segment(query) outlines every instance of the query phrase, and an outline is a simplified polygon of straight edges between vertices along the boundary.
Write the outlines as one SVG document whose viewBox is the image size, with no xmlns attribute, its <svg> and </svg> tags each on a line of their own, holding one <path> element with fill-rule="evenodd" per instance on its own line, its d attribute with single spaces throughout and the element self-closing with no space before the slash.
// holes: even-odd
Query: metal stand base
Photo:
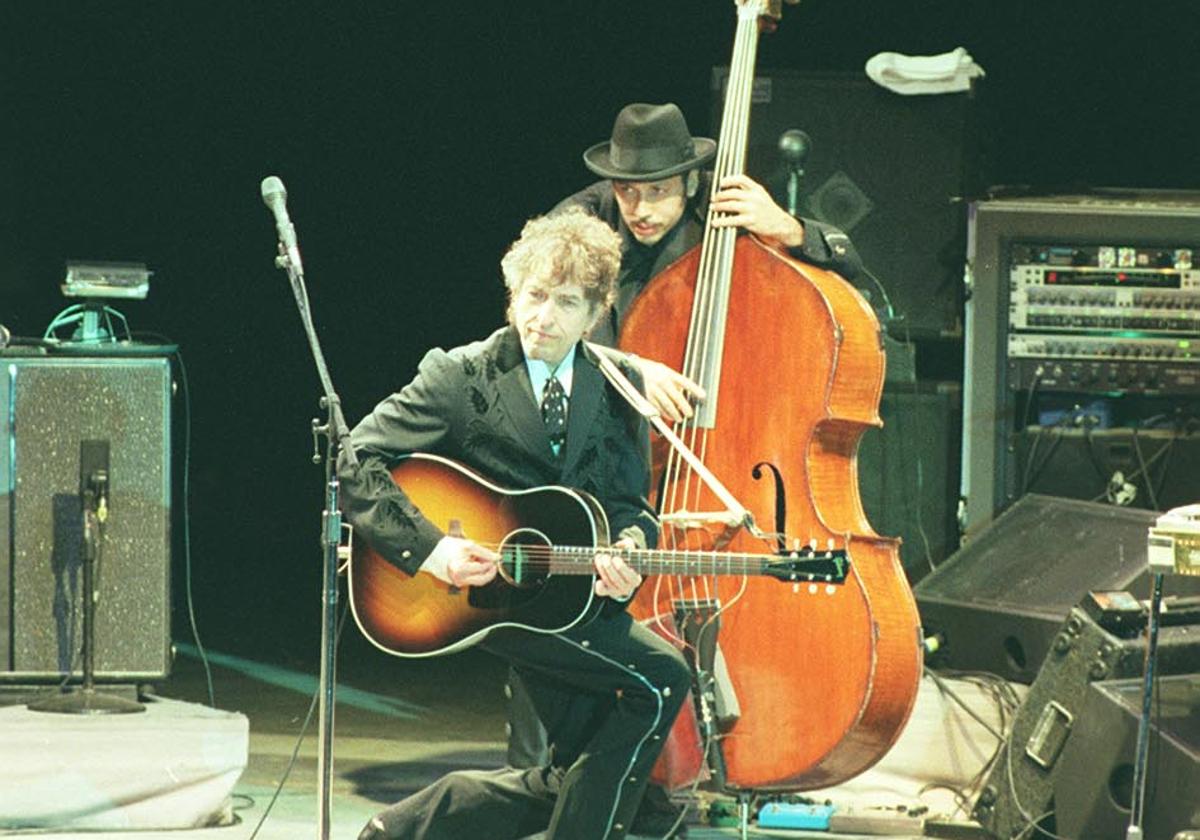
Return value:
<svg viewBox="0 0 1200 840">
<path fill-rule="evenodd" d="M 146 707 L 141 703 L 117 696 L 97 692 L 94 687 L 83 687 L 66 693 L 47 697 L 29 704 L 27 708 L 32 711 L 53 713 L 95 715 L 108 714 L 124 714 L 144 712 Z"/>
<path fill-rule="evenodd" d="M 751 798 L 749 794 L 745 793 L 738 793 L 738 810 L 739 836 L 740 840 L 748 840 L 751 815 Z"/>
</svg>

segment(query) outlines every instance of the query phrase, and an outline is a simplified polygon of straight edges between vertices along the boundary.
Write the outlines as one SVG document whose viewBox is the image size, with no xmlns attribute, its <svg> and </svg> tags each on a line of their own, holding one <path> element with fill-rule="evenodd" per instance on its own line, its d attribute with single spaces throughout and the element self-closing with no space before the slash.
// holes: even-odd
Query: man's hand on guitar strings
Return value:
<svg viewBox="0 0 1200 840">
<path fill-rule="evenodd" d="M 643 577 L 625 562 L 623 558 L 616 554 L 598 553 L 595 557 L 594 563 L 598 577 L 594 585 L 596 595 L 603 597 L 607 596 L 619 600 L 627 600 L 641 583 Z M 622 549 L 631 549 L 636 547 L 631 540 L 623 539 L 613 544 L 613 548 Z"/>
<path fill-rule="evenodd" d="M 481 586 L 490 582 L 497 574 L 500 555 L 468 539 L 446 535 L 442 538 L 420 568 L 445 582 L 455 586 Z"/>
</svg>

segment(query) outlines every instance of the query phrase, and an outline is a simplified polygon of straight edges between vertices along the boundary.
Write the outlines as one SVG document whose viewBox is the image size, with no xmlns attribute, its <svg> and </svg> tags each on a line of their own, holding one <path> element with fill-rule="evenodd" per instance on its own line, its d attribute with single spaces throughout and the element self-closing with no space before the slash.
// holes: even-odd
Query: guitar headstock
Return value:
<svg viewBox="0 0 1200 840">
<path fill-rule="evenodd" d="M 811 544 L 779 552 L 776 560 L 767 565 L 763 573 L 779 580 L 796 584 L 807 583 L 836 585 L 844 582 L 850 570 L 850 560 L 845 549 L 829 547 L 820 550 Z"/>
</svg>

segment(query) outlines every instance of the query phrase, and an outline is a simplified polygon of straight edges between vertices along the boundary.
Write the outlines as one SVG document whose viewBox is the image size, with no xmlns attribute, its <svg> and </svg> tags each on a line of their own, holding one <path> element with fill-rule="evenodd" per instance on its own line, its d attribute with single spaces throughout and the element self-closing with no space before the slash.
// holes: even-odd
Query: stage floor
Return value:
<svg viewBox="0 0 1200 840">
<path fill-rule="evenodd" d="M 333 796 L 330 837 L 353 840 L 367 820 L 379 810 L 454 768 L 500 766 L 504 753 L 503 665 L 475 651 L 428 661 L 396 660 L 348 638 L 339 662 L 339 691 L 335 724 Z M 199 829 L 65 832 L 45 829 L 7 832 L 47 840 L 66 838 L 165 840 L 286 840 L 319 836 L 317 806 L 318 778 L 316 711 L 287 781 L 260 829 L 254 833 L 286 771 L 315 691 L 318 651 L 313 652 L 312 662 L 275 663 L 209 651 L 216 708 L 244 714 L 249 722 L 249 760 L 233 791 L 233 825 Z M 207 705 L 207 680 L 194 649 L 182 643 L 171 678 L 155 690 L 159 696 Z M 849 840 L 863 835 L 753 829 L 750 837 L 819 837 Z M 710 840 L 740 836 L 736 829 L 688 825 L 692 840 Z M 891 834 L 895 838 L 912 838 L 912 834 Z"/>
</svg>

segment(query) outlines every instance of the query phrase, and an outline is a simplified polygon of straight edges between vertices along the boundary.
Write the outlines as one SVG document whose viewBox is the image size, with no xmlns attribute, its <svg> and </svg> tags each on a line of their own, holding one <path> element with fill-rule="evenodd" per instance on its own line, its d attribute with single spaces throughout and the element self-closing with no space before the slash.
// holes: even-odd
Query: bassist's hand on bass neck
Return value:
<svg viewBox="0 0 1200 840">
<path fill-rule="evenodd" d="M 757 236 L 771 247 L 787 249 L 803 247 L 805 232 L 802 223 L 777 204 L 762 185 L 740 172 L 722 178 L 710 204 L 711 222 L 714 227 L 740 227 Z"/>
</svg>

